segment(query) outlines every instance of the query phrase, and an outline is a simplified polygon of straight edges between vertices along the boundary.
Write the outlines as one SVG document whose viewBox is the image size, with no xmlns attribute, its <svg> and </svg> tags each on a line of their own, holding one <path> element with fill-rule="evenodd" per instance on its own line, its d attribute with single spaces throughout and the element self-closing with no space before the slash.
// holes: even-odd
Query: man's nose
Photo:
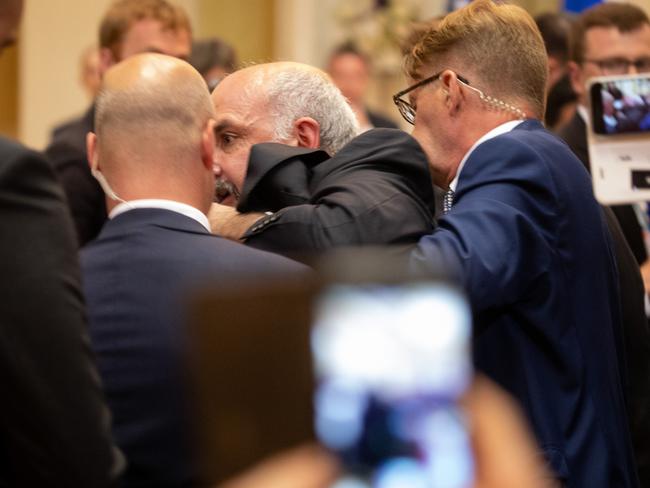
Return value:
<svg viewBox="0 0 650 488">
<path fill-rule="evenodd" d="M 215 176 L 218 177 L 222 175 L 222 167 L 215 161 L 213 161 L 213 171 Z"/>
</svg>

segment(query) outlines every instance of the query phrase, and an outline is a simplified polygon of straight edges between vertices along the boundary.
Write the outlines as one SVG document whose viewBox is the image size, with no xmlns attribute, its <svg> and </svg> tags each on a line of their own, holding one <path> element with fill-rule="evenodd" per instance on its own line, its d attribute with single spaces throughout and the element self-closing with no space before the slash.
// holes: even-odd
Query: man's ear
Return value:
<svg viewBox="0 0 650 488">
<path fill-rule="evenodd" d="M 200 155 L 203 165 L 213 171 L 215 170 L 215 155 L 216 145 L 215 132 L 216 121 L 213 119 L 209 119 L 204 128 L 201 135 L 200 150 Z"/>
<path fill-rule="evenodd" d="M 99 159 L 97 147 L 97 138 L 96 134 L 92 132 L 88 132 L 86 136 L 86 140 L 87 156 L 89 165 L 91 169 L 99 169 Z"/>
<path fill-rule="evenodd" d="M 112 50 L 108 48 L 101 48 L 99 51 L 99 64 L 98 69 L 100 78 L 104 78 L 103 77 L 106 71 L 118 62 L 114 55 Z"/>
<path fill-rule="evenodd" d="M 445 70 L 440 77 L 445 105 L 450 115 L 456 114 L 460 109 L 465 100 L 465 98 L 456 74 L 450 70 Z"/>
<path fill-rule="evenodd" d="M 584 103 L 584 96 L 586 91 L 585 82 L 582 69 L 580 65 L 573 61 L 569 61 L 567 66 L 570 80 L 573 90 L 576 94 L 580 102 Z"/>
<path fill-rule="evenodd" d="M 296 138 L 298 147 L 316 149 L 320 147 L 320 124 L 312 118 L 308 117 L 303 117 L 296 120 L 293 125 L 295 138 Z"/>
</svg>

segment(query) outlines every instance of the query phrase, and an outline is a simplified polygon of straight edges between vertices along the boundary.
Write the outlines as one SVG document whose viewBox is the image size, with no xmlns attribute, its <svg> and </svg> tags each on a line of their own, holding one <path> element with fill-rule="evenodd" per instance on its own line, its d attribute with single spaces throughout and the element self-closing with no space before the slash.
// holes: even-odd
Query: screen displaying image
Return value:
<svg viewBox="0 0 650 488">
<path fill-rule="evenodd" d="M 465 418 L 457 403 L 459 397 L 467 388 L 472 377 L 470 348 L 471 314 L 463 295 L 443 284 L 430 282 L 395 285 L 336 285 L 329 288 L 318 301 L 312 337 L 312 347 L 318 384 L 315 394 L 315 430 L 320 441 L 340 456 L 348 474 L 335 484 L 335 488 L 458 488 L 470 486 L 473 478 L 473 462 Z"/>
<path fill-rule="evenodd" d="M 650 74 L 595 83 L 591 86 L 591 99 L 594 131 L 598 134 L 611 135 L 629 133 L 650 132 Z"/>
</svg>

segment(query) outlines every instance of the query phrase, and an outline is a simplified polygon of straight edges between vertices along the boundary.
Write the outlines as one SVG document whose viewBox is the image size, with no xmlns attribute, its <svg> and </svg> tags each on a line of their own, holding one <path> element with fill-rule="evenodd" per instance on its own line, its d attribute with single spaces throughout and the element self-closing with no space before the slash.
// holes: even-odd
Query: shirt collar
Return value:
<svg viewBox="0 0 650 488">
<path fill-rule="evenodd" d="M 470 156 L 479 145 L 495 137 L 509 132 L 524 121 L 520 119 L 518 120 L 508 121 L 496 127 L 485 134 L 474 143 L 474 144 L 464 156 L 459 164 L 456 175 L 449 185 L 449 189 L 455 191 L 458 183 L 459 177 L 464 166 Z"/>
<path fill-rule="evenodd" d="M 576 110 L 579 115 L 587 126 L 589 125 L 589 112 L 586 106 L 579 104 L 576 106 Z"/>
<path fill-rule="evenodd" d="M 186 216 L 198 222 L 209 232 L 211 231 L 208 219 L 206 215 L 198 209 L 187 204 L 170 200 L 158 199 L 141 199 L 137 200 L 133 200 L 121 203 L 115 206 L 109 214 L 109 219 L 115 218 L 116 216 L 134 209 L 151 208 L 163 209 L 175 212 Z"/>
</svg>

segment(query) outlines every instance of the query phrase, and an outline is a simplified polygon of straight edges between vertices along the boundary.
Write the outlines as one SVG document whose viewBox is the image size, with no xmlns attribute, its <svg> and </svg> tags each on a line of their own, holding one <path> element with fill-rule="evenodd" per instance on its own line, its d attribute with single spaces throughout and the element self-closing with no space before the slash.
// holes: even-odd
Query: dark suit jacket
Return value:
<svg viewBox="0 0 650 488">
<path fill-rule="evenodd" d="M 247 276 L 266 277 L 275 272 L 294 272 L 302 270 L 302 266 L 278 256 L 251 249 L 212 235 L 197 222 L 183 215 L 163 209 L 133 209 L 108 221 L 99 236 L 82 250 L 82 267 L 89 319 L 89 329 L 99 368 L 113 415 L 113 433 L 129 464 L 124 479 L 124 487 L 143 487 L 192 486 L 197 476 L 187 425 L 188 417 L 182 400 L 187 397 L 183 387 L 182 375 L 184 332 L 182 314 L 189 289 L 204 279 L 232 280 Z"/>
<path fill-rule="evenodd" d="M 627 241 L 638 263 L 641 264 L 648 258 L 641 229 L 633 207 L 630 205 L 612 205 L 610 207 L 616 216 Z M 557 134 L 564 140 L 583 163 L 589 172 L 590 170 L 590 165 L 586 132 L 586 126 L 581 116 L 577 112 L 570 122 Z"/>
<path fill-rule="evenodd" d="M 332 158 L 322 151 L 308 150 L 270 143 L 254 145 L 252 149 L 246 178 L 237 209 L 242 212 L 271 211 L 275 213 L 252 226 L 245 235 L 246 243 L 250 246 L 283 254 L 304 254 L 321 252 L 335 246 L 370 244 L 410 244 L 433 229 L 433 192 L 426 157 L 417 142 L 405 132 L 393 129 L 373 129 L 359 136 L 343 148 Z"/>
<path fill-rule="evenodd" d="M 474 313 L 474 356 L 476 366 L 515 395 L 527 413 L 543 452 L 556 475 L 572 488 L 638 487 L 626 416 L 619 353 L 622 343 L 617 274 L 611 239 L 585 169 L 565 145 L 534 120 L 525 121 L 512 131 L 482 143 L 470 156 L 461 172 L 452 211 L 440 220 L 438 230 L 422 239 L 412 258 L 414 266 L 447 264 L 456 271 L 468 294 Z"/>
<path fill-rule="evenodd" d="M 628 368 L 627 395 L 628 415 L 641 486 L 650 486 L 650 331 L 644 308 L 643 296 L 645 292 L 643 282 L 638 267 L 647 257 L 640 226 L 631 205 L 616 205 L 604 208 L 615 245 L 619 277 L 623 323 L 625 354 Z M 572 120 L 559 134 L 583 163 L 590 170 L 585 123 L 577 113 Z"/>
<path fill-rule="evenodd" d="M 389 118 L 371 110 L 367 108 L 366 114 L 369 120 L 373 127 L 378 128 L 387 128 L 398 129 L 399 127 L 394 121 Z"/>
<path fill-rule="evenodd" d="M 122 468 L 122 457 L 113 449 L 109 427 L 110 420 L 88 342 L 75 241 L 71 222 L 61 191 L 50 166 L 40 155 L 0 137 L 0 294 L 0 387 L 2 391 L 0 406 L 0 485 L 13 487 L 56 486 L 102 487 L 112 485 Z"/>
<path fill-rule="evenodd" d="M 56 128 L 53 132 L 52 139 L 45 152 L 47 157 L 52 163 L 65 192 L 76 229 L 79 246 L 83 245 L 97 236 L 106 218 L 105 196 L 101 188 L 90 172 L 86 148 L 86 134 L 90 131 L 94 131 L 94 118 L 95 108 L 93 104 L 83 116 Z"/>
</svg>

